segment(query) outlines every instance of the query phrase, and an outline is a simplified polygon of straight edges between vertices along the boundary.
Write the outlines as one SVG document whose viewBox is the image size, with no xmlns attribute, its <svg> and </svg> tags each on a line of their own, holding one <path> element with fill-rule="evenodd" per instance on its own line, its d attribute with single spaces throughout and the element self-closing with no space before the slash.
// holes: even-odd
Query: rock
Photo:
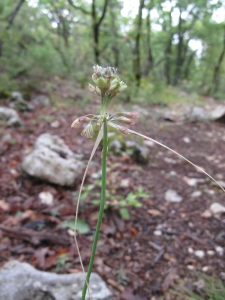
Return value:
<svg viewBox="0 0 225 300">
<path fill-rule="evenodd" d="M 24 100 L 23 95 L 22 97 L 22 93 L 15 91 L 11 93 L 11 95 L 10 100 L 14 101 L 23 102 Z"/>
<path fill-rule="evenodd" d="M 0 300 L 23 300 L 27 299 L 38 300 L 80 300 L 81 298 L 82 290 L 85 278 L 85 274 L 81 273 L 60 275 L 55 273 L 45 272 L 37 270 L 27 263 L 22 263 L 18 261 L 11 261 L 6 263 L 0 271 Z M 112 295 L 104 282 L 98 274 L 92 273 L 89 285 L 92 299 L 99 300 L 108 300 Z"/>
<path fill-rule="evenodd" d="M 212 216 L 212 212 L 209 210 L 205 210 L 201 215 L 201 217 L 206 218 L 211 218 Z"/>
<path fill-rule="evenodd" d="M 154 147 L 155 145 L 156 144 L 152 141 L 148 140 L 144 140 L 143 143 L 145 146 L 150 147 Z"/>
<path fill-rule="evenodd" d="M 190 186 L 194 186 L 198 183 L 204 183 L 205 181 L 204 179 L 194 178 L 189 178 L 185 176 L 184 175 L 183 180 Z"/>
<path fill-rule="evenodd" d="M 84 167 L 84 165 L 79 155 L 74 154 L 64 142 L 63 140 L 56 135 L 45 133 L 38 137 L 32 150 L 29 154 L 25 156 L 21 166 L 23 172 L 28 175 L 45 181 L 63 186 L 72 186 L 76 180 L 81 174 Z"/>
<path fill-rule="evenodd" d="M 202 250 L 196 250 L 194 253 L 196 257 L 200 258 L 200 259 L 204 258 L 205 254 L 206 253 Z"/>
<path fill-rule="evenodd" d="M 190 122 L 202 121 L 206 121 L 210 120 L 210 118 L 207 113 L 206 113 L 202 107 L 194 107 L 185 115 L 185 119 Z"/>
<path fill-rule="evenodd" d="M 152 233 L 156 236 L 161 236 L 162 235 L 162 231 L 160 230 L 156 230 Z"/>
<path fill-rule="evenodd" d="M 53 193 L 48 192 L 50 191 L 45 191 L 40 193 L 39 193 L 38 197 L 40 198 L 42 204 L 48 205 L 52 205 L 53 203 L 54 198 L 52 194 Z"/>
<path fill-rule="evenodd" d="M 190 195 L 192 198 L 196 198 L 201 196 L 202 194 L 202 192 L 200 191 L 195 191 Z"/>
<path fill-rule="evenodd" d="M 193 254 L 194 252 L 193 248 L 189 247 L 188 246 L 188 250 L 189 254 Z"/>
<path fill-rule="evenodd" d="M 36 105 L 47 105 L 51 103 L 50 99 L 45 95 L 37 95 L 32 97 L 32 102 Z"/>
<path fill-rule="evenodd" d="M 188 137 L 183 137 L 183 141 L 186 143 L 190 143 L 190 138 Z"/>
<path fill-rule="evenodd" d="M 178 203 L 182 201 L 184 199 L 174 190 L 170 189 L 166 191 L 165 196 L 165 200 L 169 202 Z"/>
<path fill-rule="evenodd" d="M 118 140 L 114 139 L 113 141 L 109 143 L 108 148 L 109 146 L 109 150 L 113 152 L 113 154 L 118 155 L 122 153 L 123 149 L 122 143 Z"/>
<path fill-rule="evenodd" d="M 225 106 L 223 105 L 219 105 L 219 106 L 215 108 L 212 112 L 210 116 L 211 116 L 212 120 L 217 121 L 225 122 Z"/>
<path fill-rule="evenodd" d="M 164 161 L 169 164 L 177 164 L 177 160 L 166 157 L 164 157 Z"/>
<path fill-rule="evenodd" d="M 14 109 L 21 111 L 31 111 L 35 108 L 33 104 L 28 102 L 25 100 L 20 92 L 12 92 L 12 93 L 10 98 L 11 102 L 10 106 Z"/>
<path fill-rule="evenodd" d="M 224 249 L 220 246 L 215 246 L 215 251 L 221 256 L 225 255 L 224 254 Z"/>
<path fill-rule="evenodd" d="M 14 109 L 5 107 L 0 107 L 0 120 L 7 121 L 6 125 L 10 127 L 14 127 L 21 126 L 22 125 L 22 121 L 19 116 L 17 112 Z"/>
<path fill-rule="evenodd" d="M 224 206 L 219 203 L 215 202 L 211 204 L 210 207 L 210 211 L 211 211 L 213 215 L 222 214 L 220 213 L 225 213 L 225 206 Z"/>
<path fill-rule="evenodd" d="M 215 255 L 215 251 L 211 250 L 207 250 L 207 255 L 210 256 L 214 256 Z"/>
</svg>

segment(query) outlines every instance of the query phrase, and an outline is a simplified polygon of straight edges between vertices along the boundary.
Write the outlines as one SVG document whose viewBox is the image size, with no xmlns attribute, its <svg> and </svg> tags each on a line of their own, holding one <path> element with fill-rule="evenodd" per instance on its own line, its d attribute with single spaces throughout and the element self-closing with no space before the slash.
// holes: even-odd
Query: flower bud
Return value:
<svg viewBox="0 0 225 300">
<path fill-rule="evenodd" d="M 131 125 L 134 125 L 136 123 L 128 118 L 124 117 L 121 117 L 117 119 L 120 121 Z"/>
<path fill-rule="evenodd" d="M 119 126 L 117 127 L 118 131 L 119 131 L 125 134 L 129 134 L 129 129 L 126 129 L 128 128 L 121 126 Z"/>
<path fill-rule="evenodd" d="M 135 119 L 139 117 L 140 116 L 136 113 L 130 112 L 123 112 L 123 115 L 132 119 Z"/>
<path fill-rule="evenodd" d="M 127 87 L 127 86 L 122 80 L 120 83 L 120 88 L 119 86 L 118 92 L 120 92 L 124 91 Z"/>
<path fill-rule="evenodd" d="M 102 77 L 101 77 L 97 80 L 97 84 L 96 82 L 98 88 L 101 90 L 105 90 L 107 86 L 106 80 Z"/>
<path fill-rule="evenodd" d="M 97 83 L 98 77 L 95 73 L 92 75 L 92 79 L 95 84 Z"/>
<path fill-rule="evenodd" d="M 101 97 L 101 91 L 96 85 L 96 88 L 95 89 L 97 94 Z"/>
<path fill-rule="evenodd" d="M 109 91 L 113 92 L 117 92 L 120 86 L 120 84 L 118 80 L 116 79 L 118 78 L 116 78 L 112 80 L 110 84 Z"/>
<path fill-rule="evenodd" d="M 71 125 L 72 128 L 76 126 L 81 123 L 86 123 L 90 122 L 91 119 L 85 116 L 84 116 L 77 118 Z"/>
<path fill-rule="evenodd" d="M 89 91 L 93 93 L 97 92 L 95 91 L 95 87 L 91 84 L 89 84 L 88 87 Z"/>
</svg>

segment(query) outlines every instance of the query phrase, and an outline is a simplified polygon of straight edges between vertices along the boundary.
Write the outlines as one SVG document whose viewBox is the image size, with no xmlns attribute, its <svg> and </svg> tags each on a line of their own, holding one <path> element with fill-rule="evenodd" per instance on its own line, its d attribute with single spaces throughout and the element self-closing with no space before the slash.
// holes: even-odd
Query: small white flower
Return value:
<svg viewBox="0 0 225 300">
<path fill-rule="evenodd" d="M 84 129 L 81 134 L 83 136 L 87 137 L 88 138 L 92 138 L 93 136 L 93 127 L 91 123 L 89 123 Z"/>
</svg>

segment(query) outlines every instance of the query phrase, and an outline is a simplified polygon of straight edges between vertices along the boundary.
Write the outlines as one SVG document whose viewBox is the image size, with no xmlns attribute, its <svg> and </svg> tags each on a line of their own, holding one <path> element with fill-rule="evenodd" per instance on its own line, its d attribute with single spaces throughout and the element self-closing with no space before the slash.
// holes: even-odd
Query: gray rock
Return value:
<svg viewBox="0 0 225 300">
<path fill-rule="evenodd" d="M 11 261 L 6 263 L 0 271 L 0 300 L 52 300 L 80 300 L 81 298 L 83 285 L 86 276 L 82 273 L 60 275 L 55 273 L 45 272 L 37 270 L 27 263 L 22 263 L 18 261 Z M 89 286 L 91 294 L 93 300 L 109 300 L 112 295 L 104 282 L 98 274 L 92 273 Z M 89 299 L 87 295 L 86 299 Z"/>
<path fill-rule="evenodd" d="M 225 106 L 223 105 L 219 105 L 219 106 L 215 108 L 212 112 L 210 116 L 211 116 L 211 118 L 215 121 L 220 121 L 225 122 Z"/>
<path fill-rule="evenodd" d="M 204 109 L 200 107 L 194 107 L 185 115 L 185 119 L 190 122 L 204 121 L 208 121 L 210 120 L 210 116 L 206 113 Z"/>
<path fill-rule="evenodd" d="M 109 146 L 109 149 L 112 153 L 117 155 L 121 154 L 121 153 L 123 149 L 122 143 L 118 140 L 114 139 L 116 140 L 112 140 L 114 141 L 110 142 L 108 148 Z"/>
<path fill-rule="evenodd" d="M 72 186 L 78 177 L 80 177 L 84 168 L 84 164 L 81 160 L 81 156 L 74 154 L 64 142 L 63 140 L 56 135 L 45 133 L 38 137 L 35 143 L 33 150 L 29 154 L 25 156 L 21 166 L 23 172 L 28 175 L 45 181 L 63 186 Z"/>
<path fill-rule="evenodd" d="M 224 206 L 217 202 L 215 202 L 210 205 L 210 210 L 214 216 L 215 215 L 225 213 L 225 206 Z"/>
<path fill-rule="evenodd" d="M 146 164 L 149 162 L 150 158 L 150 153 L 149 148 L 145 146 L 141 146 L 137 143 L 133 141 L 129 141 L 129 140 L 125 142 L 126 152 L 133 157 L 135 161 L 139 163 Z"/>
<path fill-rule="evenodd" d="M 19 116 L 17 112 L 14 109 L 6 107 L 0 107 L 0 120 L 5 121 L 7 122 L 7 126 L 11 127 L 15 126 L 14 127 L 20 126 L 22 125 L 22 121 Z"/>
<path fill-rule="evenodd" d="M 33 104 L 28 102 L 25 100 L 20 92 L 12 92 L 11 96 L 10 98 L 11 102 L 10 106 L 14 109 L 18 110 L 19 111 L 31 111 L 35 108 Z"/>
<path fill-rule="evenodd" d="M 50 99 L 45 95 L 36 95 L 38 96 L 34 96 L 32 99 L 32 102 L 36 105 L 47 105 L 51 103 Z"/>
<path fill-rule="evenodd" d="M 170 189 L 166 191 L 165 196 L 165 200 L 169 202 L 178 203 L 182 201 L 183 200 L 182 197 L 174 190 Z"/>
</svg>

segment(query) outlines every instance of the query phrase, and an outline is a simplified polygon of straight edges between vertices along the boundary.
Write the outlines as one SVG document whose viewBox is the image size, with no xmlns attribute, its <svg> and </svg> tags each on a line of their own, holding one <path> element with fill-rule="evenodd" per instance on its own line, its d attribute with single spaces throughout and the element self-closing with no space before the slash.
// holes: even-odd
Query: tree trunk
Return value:
<svg viewBox="0 0 225 300">
<path fill-rule="evenodd" d="M 135 41 L 134 56 L 133 62 L 134 68 L 134 73 L 136 81 L 137 86 L 139 87 L 140 85 L 141 76 L 140 61 L 140 39 L 141 35 L 142 19 L 142 12 L 144 5 L 144 0 L 140 0 L 139 9 L 137 19 L 137 33 Z"/>
<path fill-rule="evenodd" d="M 223 40 L 223 47 L 217 63 L 214 69 L 212 85 L 213 86 L 212 91 L 213 93 L 217 93 L 219 88 L 220 82 L 219 78 L 219 74 L 221 66 L 225 53 L 225 27 L 224 25 Z"/>
<path fill-rule="evenodd" d="M 179 39 L 177 47 L 177 57 L 176 61 L 174 77 L 173 84 L 174 85 L 176 86 L 179 82 L 180 79 L 183 62 L 182 54 L 183 46 L 183 40 L 182 23 L 182 16 L 181 18 L 182 11 L 180 7 L 180 12 L 178 28 L 178 35 Z"/>
<path fill-rule="evenodd" d="M 91 12 L 92 18 L 92 25 L 94 41 L 94 50 L 95 62 L 98 64 L 100 64 L 100 58 L 99 60 L 100 55 L 99 44 L 99 40 L 100 28 L 101 24 L 104 19 L 109 1 L 110 0 L 105 0 L 103 9 L 101 17 L 98 20 L 97 16 L 97 12 L 96 9 L 95 0 L 92 0 L 92 14 Z"/>
<path fill-rule="evenodd" d="M 146 41 L 147 47 L 147 59 L 145 68 L 144 73 L 145 76 L 149 76 L 148 75 L 153 66 L 154 61 L 153 58 L 152 50 L 151 45 L 151 29 L 150 14 L 151 8 L 149 8 L 148 11 L 146 26 L 147 26 L 147 37 Z"/>
</svg>

